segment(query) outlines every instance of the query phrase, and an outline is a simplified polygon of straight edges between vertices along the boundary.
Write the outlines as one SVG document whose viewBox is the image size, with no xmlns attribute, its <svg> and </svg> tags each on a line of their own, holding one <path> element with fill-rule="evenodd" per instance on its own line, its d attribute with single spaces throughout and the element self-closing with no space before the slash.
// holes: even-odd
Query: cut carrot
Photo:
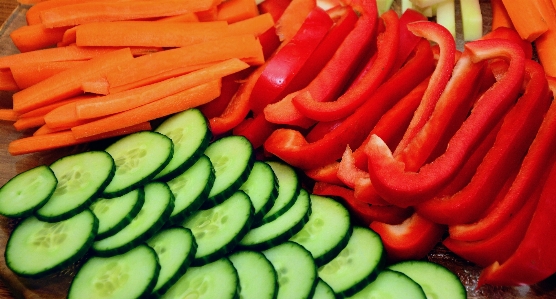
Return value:
<svg viewBox="0 0 556 299">
<path fill-rule="evenodd" d="M 230 59 L 212 66 L 195 71 L 181 76 L 138 88 L 97 98 L 93 101 L 81 102 L 76 103 L 76 111 L 78 118 L 83 119 L 97 118 L 125 111 L 153 102 L 160 99 L 180 92 L 212 81 L 219 80 L 223 77 L 240 71 L 245 69 L 250 66 L 238 59 Z"/>
<path fill-rule="evenodd" d="M 218 97 L 220 93 L 221 82 L 220 80 L 209 83 L 203 84 L 176 94 L 136 108 L 112 115 L 81 125 L 71 128 L 75 138 L 85 138 L 143 122 L 149 121 L 163 117 L 182 111 L 202 105 Z"/>
<path fill-rule="evenodd" d="M 80 96 L 70 99 L 68 99 L 65 104 L 57 107 L 53 109 L 44 115 L 45 123 L 47 125 L 52 129 L 57 128 L 69 128 L 83 124 L 89 121 L 79 119 L 76 112 L 76 104 L 85 102 L 94 101 L 94 96 L 84 97 L 85 96 Z"/>
<path fill-rule="evenodd" d="M 264 33 L 268 30 L 274 26 L 274 21 L 270 13 L 266 13 L 260 15 L 230 24 L 228 27 L 229 32 L 234 35 L 247 34 L 252 34 L 258 36 Z"/>
<path fill-rule="evenodd" d="M 137 1 L 94 2 L 89 2 L 73 4 L 49 9 L 42 11 L 40 15 L 42 22 L 47 28 L 67 26 L 72 26 L 87 23 L 103 21 L 114 21 L 140 19 L 158 17 L 164 17 L 178 15 L 186 13 L 207 10 L 214 6 L 214 0 L 159 0 L 155 1 L 145 0 L 139 0 Z"/>
<path fill-rule="evenodd" d="M 21 89 L 27 88 L 56 74 L 71 68 L 77 67 L 86 61 L 46 61 L 48 62 L 26 63 L 13 65 L 10 69 L 17 86 Z"/>
<path fill-rule="evenodd" d="M 228 0 L 218 5 L 217 19 L 227 21 L 228 23 L 232 23 L 254 17 L 260 14 L 257 5 L 257 3 L 253 0 Z"/>
<path fill-rule="evenodd" d="M 105 75 L 116 67 L 123 64 L 128 64 L 134 58 L 128 48 L 110 52 L 87 61 L 77 68 L 72 68 L 54 75 L 34 85 L 20 91 L 13 95 L 13 107 L 15 111 L 23 113 L 51 103 L 71 97 L 82 93 L 82 82 Z"/>
<path fill-rule="evenodd" d="M 316 0 L 292 0 L 290 4 L 286 8 L 284 12 L 280 18 L 276 23 L 276 32 L 282 42 L 290 40 L 297 32 L 308 15 L 316 6 Z"/>
<path fill-rule="evenodd" d="M 61 41 L 57 43 L 58 48 L 59 47 L 68 46 L 76 43 L 76 32 L 77 26 L 73 26 L 66 30 L 62 36 L 62 37 Z"/>
<path fill-rule="evenodd" d="M 9 70 L 4 70 L 0 69 L 0 90 L 3 91 L 16 91 L 20 90 L 20 89 L 13 76 L 12 72 L 8 69 Z"/>
<path fill-rule="evenodd" d="M 66 47 L 50 48 L 28 52 L 9 55 L 0 57 L 0 69 L 7 69 L 15 65 L 35 62 L 58 61 L 88 60 L 94 57 L 114 51 L 114 48 L 106 47 L 78 47 L 74 45 L 71 45 Z"/>
<path fill-rule="evenodd" d="M 44 124 L 34 131 L 32 135 L 34 136 L 50 134 L 57 132 L 65 131 L 68 130 L 68 131 L 72 128 L 52 128 L 50 127 L 46 124 Z"/>
<path fill-rule="evenodd" d="M 97 78 L 85 81 L 82 84 L 82 88 L 83 92 L 101 95 L 108 95 L 109 93 L 109 85 L 107 80 L 103 77 L 99 77 Z"/>
<path fill-rule="evenodd" d="M 95 97 L 95 95 L 82 95 L 65 100 L 61 101 L 48 105 L 43 106 L 41 107 L 19 115 L 21 116 L 19 117 L 25 117 L 44 116 L 53 110 L 59 107 L 75 101 L 91 98 Z"/>
<path fill-rule="evenodd" d="M 535 1 L 542 16 L 546 21 L 548 25 L 548 30 L 540 36 L 534 41 L 538 58 L 545 71 L 548 76 L 555 77 L 556 75 L 556 9 L 551 0 L 539 0 Z"/>
<path fill-rule="evenodd" d="M 548 30 L 548 25 L 542 17 L 541 13 L 536 5 L 535 1 L 524 1 L 506 0 L 502 0 L 505 8 L 512 21 L 513 26 L 523 39 L 532 42 L 542 34 Z"/>
<path fill-rule="evenodd" d="M 73 4 L 85 2 L 98 1 L 103 1 L 101 0 L 50 0 L 46 1 L 42 1 L 30 7 L 27 11 L 25 15 L 28 26 L 29 25 L 39 24 L 43 22 L 40 17 L 41 12 L 45 10 L 57 7 Z M 114 1 L 112 0 L 103 0 L 106 1 Z"/>
<path fill-rule="evenodd" d="M 196 12 L 195 13 L 200 22 L 204 22 L 209 21 L 213 21 L 217 20 L 218 7 L 216 5 L 207 10 Z"/>
<path fill-rule="evenodd" d="M 47 28 L 42 24 L 36 24 L 34 25 L 28 25 L 20 27 L 11 32 L 10 35 L 11 40 L 20 52 L 27 52 L 42 49 L 56 45 L 61 41 L 65 32 L 70 27 Z"/>
<path fill-rule="evenodd" d="M 264 59 L 261 44 L 253 35 L 238 35 L 219 39 L 189 46 L 167 50 L 152 54 L 139 57 L 128 63 L 121 66 L 118 70 L 108 73 L 106 77 L 111 87 L 121 86 L 135 82 L 173 70 L 179 67 L 185 67 L 221 61 L 232 58 L 238 58 L 244 61 L 247 58 L 254 58 L 262 63 Z"/>
<path fill-rule="evenodd" d="M 1 108 L 0 111 L 0 120 L 3 121 L 16 121 L 19 117 L 20 116 L 19 113 L 15 112 L 13 109 Z"/>
<path fill-rule="evenodd" d="M 148 121 L 128 127 L 109 131 L 105 133 L 86 138 L 76 139 L 71 131 L 66 131 L 48 134 L 40 134 L 15 140 L 9 143 L 8 148 L 8 152 L 13 156 L 39 152 L 49 150 L 81 144 L 113 137 L 129 134 L 140 131 L 149 130 L 153 129 Z"/>
<path fill-rule="evenodd" d="M 44 117 L 45 116 L 35 116 L 31 117 L 20 117 L 15 121 L 13 125 L 17 131 L 21 131 L 33 128 L 36 128 L 41 126 L 45 124 Z"/>
<path fill-rule="evenodd" d="M 195 13 L 186 13 L 179 15 L 167 17 L 164 17 L 157 20 L 159 22 L 199 22 L 199 19 Z"/>
<path fill-rule="evenodd" d="M 79 46 L 141 46 L 164 47 L 182 47 L 210 40 L 218 39 L 227 35 L 228 24 L 224 21 L 204 22 L 162 22 L 140 21 L 120 21 L 118 22 L 97 22 L 80 25 L 76 27 L 76 44 Z"/>
<path fill-rule="evenodd" d="M 496 30 L 494 29 L 501 27 L 513 28 L 513 24 L 503 3 L 502 0 L 490 0 L 492 13 L 492 30 Z"/>
</svg>

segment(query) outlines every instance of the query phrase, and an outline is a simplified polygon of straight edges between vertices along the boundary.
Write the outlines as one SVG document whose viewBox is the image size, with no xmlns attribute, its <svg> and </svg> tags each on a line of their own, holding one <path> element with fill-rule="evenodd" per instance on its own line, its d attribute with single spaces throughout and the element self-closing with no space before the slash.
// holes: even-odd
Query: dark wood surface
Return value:
<svg viewBox="0 0 556 299">
<path fill-rule="evenodd" d="M 438 246 L 428 257 L 432 261 L 445 265 L 459 275 L 468 292 L 468 298 L 483 299 L 543 299 L 556 298 L 556 278 L 550 278 L 540 284 L 533 286 L 511 287 L 495 287 L 487 286 L 476 290 L 476 282 L 481 269 L 453 255 L 442 246 Z M 16 276 L 6 267 L 4 259 L 4 250 L 7 238 L 14 225 L 15 221 L 0 217 L 0 298 L 38 298 L 51 299 L 64 298 L 71 279 L 75 271 L 74 267 L 42 279 L 24 279 Z M 86 150 L 88 146 L 102 147 L 102 144 L 93 144 L 85 146 L 78 146 L 44 153 L 13 157 L 8 154 L 7 148 L 10 141 L 30 133 L 31 132 L 16 132 L 10 122 L 0 122 L 0 186 L 16 174 L 41 164 L 49 164 L 59 157 L 72 153 Z M 23 17 L 26 7 L 19 6 L 15 0 L 0 0 L 0 24 L 4 24 L 0 30 L 0 56 L 16 52 L 7 35 L 9 31 L 23 25 Z M 0 108 L 11 108 L 11 93 L 5 92 L 0 92 Z M 488 0 L 481 0 L 484 7 L 488 6 Z"/>
</svg>

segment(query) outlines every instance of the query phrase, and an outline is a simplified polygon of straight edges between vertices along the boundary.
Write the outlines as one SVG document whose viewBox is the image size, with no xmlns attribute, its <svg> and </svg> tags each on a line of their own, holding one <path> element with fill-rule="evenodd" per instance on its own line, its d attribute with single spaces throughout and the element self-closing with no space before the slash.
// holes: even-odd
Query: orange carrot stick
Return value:
<svg viewBox="0 0 556 299">
<path fill-rule="evenodd" d="M 220 93 L 221 81 L 218 80 L 191 88 L 176 94 L 136 108 L 102 118 L 82 125 L 76 126 L 71 129 L 75 138 L 85 138 L 120 128 L 160 118 L 204 104 L 218 97 Z"/>
<path fill-rule="evenodd" d="M 15 112 L 13 109 L 1 108 L 0 111 L 0 120 L 3 121 L 16 121 L 19 117 L 20 116 L 19 113 Z"/>
<path fill-rule="evenodd" d="M 551 0 L 539 0 L 534 2 L 536 2 L 543 17 L 546 21 L 548 25 L 548 30 L 536 39 L 534 42 L 538 58 L 545 71 L 548 76 L 555 77 L 556 75 L 556 9 Z"/>
<path fill-rule="evenodd" d="M 542 17 L 541 13 L 535 3 L 537 1 L 524 1 L 506 0 L 502 0 L 505 8 L 512 21 L 514 27 L 523 39 L 531 42 L 548 30 L 548 25 Z"/>
<path fill-rule="evenodd" d="M 94 101 L 94 96 L 85 97 L 76 97 L 71 100 L 68 100 L 66 104 L 60 106 L 53 109 L 44 115 L 45 123 L 47 125 L 51 128 L 69 128 L 86 123 L 87 121 L 79 119 L 76 112 L 76 104 L 79 103 L 91 101 Z"/>
<path fill-rule="evenodd" d="M 42 22 L 47 28 L 66 26 L 70 26 L 94 22 L 128 20 L 172 16 L 192 12 L 207 10 L 215 5 L 213 0 L 159 0 L 155 1 L 145 0 L 140 0 L 136 1 L 95 2 L 80 3 L 53 8 L 42 11 L 40 15 Z"/>
<path fill-rule="evenodd" d="M 27 88 L 56 74 L 71 68 L 77 67 L 85 62 L 83 61 L 48 61 L 44 62 L 28 63 L 17 64 L 10 67 L 12 75 L 19 89 Z"/>
<path fill-rule="evenodd" d="M 316 0 L 292 0 L 290 4 L 286 8 L 284 12 L 280 18 L 276 23 L 276 32 L 282 42 L 290 40 L 297 32 L 306 18 L 309 13 L 315 8 L 316 4 Z"/>
<path fill-rule="evenodd" d="M 5 70 L 0 69 L 0 90 L 3 91 L 16 91 L 20 90 L 20 89 L 14 78 L 12 73 L 9 69 Z"/>
<path fill-rule="evenodd" d="M 34 85 L 20 91 L 13 95 L 13 106 L 14 110 L 21 113 L 71 97 L 82 93 L 82 82 L 105 75 L 119 65 L 126 64 L 134 58 L 128 48 L 117 50 L 84 62 L 79 68 L 72 68 L 52 76 Z"/>
<path fill-rule="evenodd" d="M 173 16 L 168 17 L 164 17 L 160 19 L 156 20 L 159 22 L 199 22 L 199 19 L 195 13 L 184 13 L 184 14 Z"/>
<path fill-rule="evenodd" d="M 97 22 L 80 25 L 76 27 L 76 44 L 79 46 L 140 46 L 163 47 L 181 47 L 219 38 L 226 36 L 228 24 L 224 21 L 206 22 L 163 22 L 141 21 L 120 21 L 116 22 Z"/>
<path fill-rule="evenodd" d="M 53 103 L 49 105 L 43 106 L 39 108 L 30 111 L 19 115 L 21 116 L 19 117 L 25 117 L 44 116 L 53 110 L 59 107 L 75 101 L 91 98 L 95 97 L 95 95 L 81 95 L 83 96 L 79 96 L 68 99 Z"/>
<path fill-rule="evenodd" d="M 240 71 L 245 69 L 250 66 L 238 59 L 231 59 L 181 76 L 138 88 L 97 98 L 93 101 L 81 102 L 76 103 L 76 112 L 79 119 L 84 119 L 97 118 L 113 114 L 132 109 L 180 92 L 212 81 L 221 79 L 223 77 Z"/>
<path fill-rule="evenodd" d="M 41 135 L 51 134 L 57 132 L 65 131 L 68 130 L 68 131 L 72 128 L 53 128 L 49 127 L 46 123 L 35 130 L 32 135 L 34 136 Z"/>
<path fill-rule="evenodd" d="M 189 46 L 167 50 L 139 57 L 128 63 L 123 65 L 119 69 L 107 74 L 106 77 L 111 87 L 120 86 L 138 81 L 170 71 L 177 68 L 216 62 L 232 58 L 239 58 L 245 61 L 246 58 L 254 58 L 258 61 L 264 62 L 263 52 L 260 42 L 252 35 L 241 35 L 237 36 L 232 36 Z"/>
<path fill-rule="evenodd" d="M 41 116 L 25 117 L 20 117 L 15 121 L 13 125 L 16 130 L 18 131 L 22 131 L 27 129 L 36 128 L 41 126 L 45 124 L 44 117 L 45 116 L 39 115 Z"/>
<path fill-rule="evenodd" d="M 41 12 L 45 10 L 57 7 L 73 4 L 85 2 L 100 1 L 104 1 L 108 2 L 114 0 L 49 0 L 47 1 L 42 1 L 30 7 L 27 11 L 25 15 L 26 19 L 28 25 L 32 25 L 42 23 L 40 16 Z"/>
<path fill-rule="evenodd" d="M 513 28 L 513 24 L 503 3 L 502 0 L 490 0 L 492 13 L 492 30 L 501 27 Z"/>
<path fill-rule="evenodd" d="M 144 122 L 128 127 L 109 131 L 105 133 L 80 139 L 76 139 L 71 131 L 66 131 L 48 134 L 36 135 L 15 140 L 9 143 L 8 148 L 8 152 L 13 156 L 38 152 L 76 145 L 122 135 L 130 134 L 134 132 L 148 130 L 152 130 L 150 123 Z"/>
<path fill-rule="evenodd" d="M 57 44 L 58 47 L 68 46 L 76 43 L 76 32 L 77 26 L 73 26 L 66 30 L 62 36 L 62 38 Z M 63 28 L 65 27 L 60 27 Z"/>
<path fill-rule="evenodd" d="M 254 0 L 228 0 L 218 5 L 218 9 L 216 18 L 219 20 L 224 20 L 229 23 L 233 23 L 239 21 L 257 16 L 259 12 L 257 4 Z"/>
<path fill-rule="evenodd" d="M 243 34 L 252 34 L 258 36 L 264 33 L 268 30 L 274 26 L 274 21 L 270 13 L 265 13 L 257 16 L 239 21 L 229 25 L 228 28 L 229 32 L 236 35 Z"/>
<path fill-rule="evenodd" d="M 69 27 L 47 28 L 42 24 L 36 24 L 34 25 L 30 25 L 19 27 L 10 33 L 10 37 L 14 44 L 20 52 L 27 52 L 42 49 L 56 45 L 62 40 L 64 33 Z"/>
<path fill-rule="evenodd" d="M 109 85 L 107 80 L 103 77 L 100 77 L 82 82 L 82 88 L 83 92 L 101 95 L 108 95 L 109 93 Z"/>
</svg>

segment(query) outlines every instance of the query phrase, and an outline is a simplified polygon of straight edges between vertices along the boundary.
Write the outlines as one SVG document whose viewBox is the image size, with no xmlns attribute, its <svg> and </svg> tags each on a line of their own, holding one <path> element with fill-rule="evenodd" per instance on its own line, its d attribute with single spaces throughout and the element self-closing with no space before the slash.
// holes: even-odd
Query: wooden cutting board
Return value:
<svg viewBox="0 0 556 299">
<path fill-rule="evenodd" d="M 77 264 L 68 269 L 41 279 L 29 279 L 18 277 L 7 268 L 4 258 L 4 252 L 7 239 L 16 222 L 0 216 L 0 298 L 31 298 L 54 299 L 64 298 L 77 268 Z M 448 267 L 458 275 L 467 288 L 468 298 L 481 299 L 543 299 L 556 298 L 556 277 L 548 279 L 538 285 L 508 288 L 487 286 L 476 290 L 477 279 L 480 273 L 479 268 L 455 256 L 443 247 L 439 245 L 429 254 L 428 259 Z M 7 147 L 9 142 L 29 132 L 16 132 L 11 124 L 0 122 L 0 186 L 12 177 L 21 172 L 41 164 L 49 164 L 60 157 L 92 148 L 103 148 L 109 141 L 94 143 L 84 146 L 77 146 L 45 153 L 13 157 L 8 154 Z M 24 25 L 24 15 L 27 8 L 18 6 L 6 23 L 0 29 L 0 56 L 11 54 L 17 51 L 9 38 L 8 34 L 14 29 Z M 487 32 L 490 25 L 490 9 L 488 0 L 481 0 L 481 4 L 485 18 L 485 32 Z M 11 93 L 0 92 L 0 108 L 11 108 Z M 458 48 L 462 50 L 461 36 L 458 32 Z"/>
</svg>

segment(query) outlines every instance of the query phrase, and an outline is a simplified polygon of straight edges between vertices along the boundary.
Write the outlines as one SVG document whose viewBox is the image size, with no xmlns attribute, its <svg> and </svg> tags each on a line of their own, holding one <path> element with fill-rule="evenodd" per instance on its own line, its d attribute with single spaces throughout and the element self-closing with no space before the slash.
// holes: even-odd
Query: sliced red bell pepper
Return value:
<svg viewBox="0 0 556 299">
<path fill-rule="evenodd" d="M 339 179 L 337 175 L 337 171 L 339 166 L 339 162 L 333 162 L 318 168 L 304 171 L 305 175 L 316 182 L 326 183 L 343 186 L 345 187 L 345 184 Z"/>
<path fill-rule="evenodd" d="M 314 79 L 306 87 L 293 93 L 288 94 L 277 102 L 267 106 L 264 111 L 266 119 L 271 122 L 298 126 L 306 128 L 315 123 L 315 121 L 308 119 L 296 109 L 292 101 L 294 97 L 309 95 L 319 101 L 331 101 L 341 94 L 341 92 L 352 76 L 360 62 L 366 54 L 376 37 L 378 15 L 376 5 L 376 1 L 362 0 L 360 5 L 361 9 L 361 15 L 357 20 L 349 34 L 339 46 L 335 53 Z M 337 26 L 352 26 L 353 15 L 349 11 L 339 22 Z"/>
<path fill-rule="evenodd" d="M 538 283 L 552 275 L 556 272 L 556 256 L 554 252 L 556 249 L 556 230 L 553 228 L 556 227 L 556 188 L 556 166 L 554 154 L 552 154 L 553 157 L 548 161 L 543 161 L 550 166 L 544 168 L 548 173 L 546 182 L 543 186 L 537 205 L 529 225 L 522 240 L 519 245 L 508 259 L 502 263 L 495 262 L 482 271 L 478 281 L 478 288 L 485 284 L 498 285 L 508 285 L 512 286 L 523 285 L 532 285 Z M 538 186 L 537 181 L 533 185 Z"/>
<path fill-rule="evenodd" d="M 372 222 L 369 227 L 380 235 L 386 251 L 388 261 L 393 262 L 410 259 L 423 259 L 436 245 L 442 241 L 442 237 L 445 231 L 445 227 L 430 221 L 420 216 L 416 213 L 414 213 L 400 224 L 394 225 L 378 222 Z"/>
<path fill-rule="evenodd" d="M 391 74 L 392 73 L 399 69 L 407 59 L 422 38 L 409 30 L 407 25 L 414 22 L 421 21 L 426 21 L 427 17 L 415 10 L 411 9 L 407 9 L 401 14 L 399 21 L 399 46 L 397 50 L 397 59 L 394 65 L 391 70 Z"/>
<path fill-rule="evenodd" d="M 353 190 L 342 186 L 321 182 L 316 182 L 312 192 L 314 194 L 325 196 L 329 196 L 340 199 L 343 204 L 347 207 L 351 214 L 360 225 L 368 226 L 372 221 L 379 221 L 383 223 L 396 224 L 400 224 L 412 214 L 413 210 L 410 208 L 405 209 L 390 205 L 391 206 L 383 206 L 371 205 L 361 202 L 354 198 Z"/>
<path fill-rule="evenodd" d="M 251 110 L 256 114 L 261 113 L 266 105 L 275 102 L 278 98 L 297 75 L 312 55 L 326 35 L 333 24 L 333 21 L 327 13 L 319 7 L 315 7 L 309 14 L 299 30 L 290 41 L 279 48 L 276 53 L 272 55 L 264 66 L 264 70 L 254 86 L 251 94 L 250 103 Z"/>
<path fill-rule="evenodd" d="M 524 204 L 530 197 L 536 186 L 543 183 L 541 177 L 546 166 L 556 147 L 556 103 L 553 101 L 548 111 L 544 117 L 543 121 L 522 162 L 518 173 L 509 191 L 502 200 L 496 202 L 495 206 L 490 208 L 488 212 L 480 219 L 473 223 L 450 226 L 450 233 L 454 239 L 463 240 L 476 240 L 483 239 L 493 234 L 501 229 L 507 222 Z M 551 90 L 556 93 L 556 79 L 548 78 L 548 80 Z"/>
<path fill-rule="evenodd" d="M 309 118 L 320 121 L 329 121 L 346 117 L 367 100 L 385 80 L 396 60 L 396 52 L 391 49 L 398 49 L 399 37 L 399 20 L 395 11 L 391 10 L 382 15 L 381 18 L 385 24 L 385 31 L 379 34 L 377 38 L 377 51 L 369 61 L 362 71 L 362 75 L 355 79 L 343 94 L 333 101 L 322 102 L 314 99 L 310 93 L 308 97 L 296 97 L 292 99 L 294 106 L 304 115 Z"/>
<path fill-rule="evenodd" d="M 261 14 L 267 13 L 271 13 L 270 14 L 275 22 L 278 21 L 288 6 L 290 4 L 291 0 L 265 0 L 258 4 L 257 6 Z"/>
<path fill-rule="evenodd" d="M 423 166 L 418 169 L 406 170 L 406 163 L 396 159 L 385 143 L 378 136 L 373 135 L 366 147 L 366 152 L 369 157 L 369 173 L 374 187 L 383 198 L 390 202 L 401 206 L 414 205 L 432 197 L 457 174 L 458 170 L 480 142 L 492 129 L 515 100 L 522 86 L 525 60 L 523 51 L 519 45 L 509 41 L 497 39 L 475 41 L 466 44 L 467 51 L 471 51 L 472 60 L 476 63 L 495 58 L 504 58 L 509 60 L 509 67 L 505 76 L 484 93 L 473 108 L 472 112 L 459 129 L 450 140 L 450 145 L 443 154 L 432 162 Z M 422 128 L 424 138 L 416 139 L 420 136 L 413 138 L 412 142 L 425 144 L 428 138 L 440 138 L 441 136 L 426 133 L 426 128 Z M 437 113 L 439 119 L 443 119 L 450 105 L 446 103 L 439 111 L 444 113 Z M 449 119 L 434 125 L 434 112 L 429 123 L 433 126 L 441 126 L 451 120 Z M 414 152 L 421 149 L 422 145 L 414 147 Z M 407 154 L 416 154 L 412 151 L 406 151 Z M 464 54 L 457 63 L 464 60 Z M 418 157 L 423 161 L 427 161 L 422 157 Z M 412 157 L 403 161 L 411 161 Z"/>
<path fill-rule="evenodd" d="M 428 41 L 422 41 L 416 49 L 415 54 L 404 66 L 387 81 L 379 87 L 372 97 L 345 119 L 340 125 L 317 141 L 309 143 L 298 130 L 288 129 L 279 129 L 273 132 L 264 145 L 265 150 L 292 165 L 305 170 L 318 168 L 333 162 L 341 157 L 347 145 L 355 148 L 359 147 L 370 131 L 383 114 L 427 77 L 434 69 L 432 53 Z"/>
<path fill-rule="evenodd" d="M 484 158 L 470 182 L 459 192 L 445 196 L 435 197 L 420 204 L 417 210 L 427 218 L 440 223 L 452 225 L 468 223 L 478 220 L 482 215 L 484 210 L 488 208 L 512 172 L 518 168 L 537 132 L 551 101 L 548 85 L 542 66 L 532 60 L 526 60 L 525 68 L 526 74 L 526 89 L 515 105 L 506 115 L 497 136 L 494 144 Z"/>
<path fill-rule="evenodd" d="M 484 35 L 481 39 L 498 39 L 496 38 L 511 40 L 521 45 L 524 51 L 526 59 L 532 59 L 533 55 L 533 50 L 532 43 L 522 39 L 519 35 L 515 29 L 506 27 L 499 27 Z"/>
<path fill-rule="evenodd" d="M 249 117 L 244 120 L 237 126 L 233 130 L 233 135 L 240 135 L 245 137 L 249 140 L 253 147 L 253 148 L 257 149 L 262 146 L 267 137 L 276 129 L 278 128 L 278 125 L 269 122 L 265 119 L 263 114 L 260 114 L 253 117 Z"/>
<path fill-rule="evenodd" d="M 219 97 L 214 100 L 207 103 L 199 107 L 199 109 L 205 117 L 210 118 L 216 117 L 222 114 L 228 104 L 229 103 L 241 84 L 241 81 L 245 80 L 245 78 L 254 70 L 250 68 L 243 71 L 234 73 L 222 78 L 222 82 L 221 93 Z"/>
</svg>

